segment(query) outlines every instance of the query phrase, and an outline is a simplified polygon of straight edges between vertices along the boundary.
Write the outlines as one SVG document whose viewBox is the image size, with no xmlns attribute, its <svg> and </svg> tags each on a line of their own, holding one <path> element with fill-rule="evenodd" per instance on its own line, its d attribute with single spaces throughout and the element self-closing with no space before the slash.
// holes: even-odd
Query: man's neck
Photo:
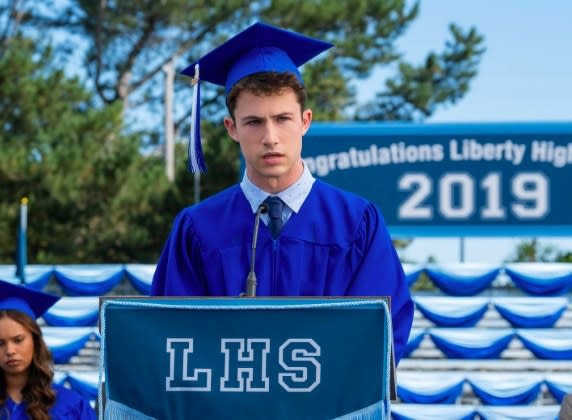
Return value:
<svg viewBox="0 0 572 420">
<path fill-rule="evenodd" d="M 258 179 L 247 172 L 248 177 L 251 182 L 256 186 L 269 194 L 277 194 L 285 190 L 296 183 L 300 179 L 303 174 L 304 170 L 304 164 L 301 158 L 298 165 L 297 163 L 293 173 L 288 175 L 287 179 L 284 176 L 280 177 L 266 177 L 262 179 Z M 295 174 L 295 176 L 291 175 Z"/>
</svg>

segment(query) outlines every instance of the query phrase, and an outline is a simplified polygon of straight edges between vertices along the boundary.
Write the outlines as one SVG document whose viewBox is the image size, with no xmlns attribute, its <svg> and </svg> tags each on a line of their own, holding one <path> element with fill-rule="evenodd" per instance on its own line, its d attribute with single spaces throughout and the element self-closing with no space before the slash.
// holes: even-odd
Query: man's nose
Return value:
<svg viewBox="0 0 572 420">
<path fill-rule="evenodd" d="M 272 123 L 270 122 L 266 124 L 265 123 L 264 128 L 263 143 L 266 144 L 274 144 L 278 142 L 278 130 L 276 126 Z"/>
</svg>

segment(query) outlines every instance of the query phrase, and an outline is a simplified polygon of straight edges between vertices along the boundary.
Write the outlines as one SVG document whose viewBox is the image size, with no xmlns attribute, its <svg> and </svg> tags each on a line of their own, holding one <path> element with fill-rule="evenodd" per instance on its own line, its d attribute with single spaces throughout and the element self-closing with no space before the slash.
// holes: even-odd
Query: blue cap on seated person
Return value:
<svg viewBox="0 0 572 420">
<path fill-rule="evenodd" d="M 16 310 L 24 313 L 33 319 L 39 318 L 52 306 L 60 299 L 60 297 L 34 290 L 23 286 L 17 285 L 4 281 L 0 280 L 0 310 Z"/>
<path fill-rule="evenodd" d="M 332 47 L 332 44 L 294 32 L 275 27 L 261 22 L 257 22 L 233 37 L 184 69 L 181 74 L 193 77 L 194 89 L 191 122 L 191 136 L 189 146 L 189 169 L 193 172 L 206 172 L 202 150 L 200 136 L 200 79 L 224 87 L 227 96 L 237 82 L 250 75 L 263 72 L 289 72 L 295 75 L 303 85 L 303 80 L 298 68 L 322 52 Z"/>
</svg>

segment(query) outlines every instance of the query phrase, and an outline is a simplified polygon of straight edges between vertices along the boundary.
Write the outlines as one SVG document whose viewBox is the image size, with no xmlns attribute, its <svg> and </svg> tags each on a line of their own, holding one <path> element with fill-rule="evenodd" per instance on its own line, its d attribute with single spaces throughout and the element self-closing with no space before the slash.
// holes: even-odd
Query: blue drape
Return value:
<svg viewBox="0 0 572 420">
<path fill-rule="evenodd" d="M 424 271 L 440 290 L 451 296 L 474 296 L 487 289 L 500 273 L 506 273 L 502 277 L 530 295 L 543 296 L 564 294 L 572 290 L 572 263 L 513 263 L 502 266 L 472 263 L 442 264 L 432 264 L 426 267 L 421 264 L 404 263 L 403 266 L 410 288 Z M 70 264 L 66 265 L 26 265 L 26 286 L 39 290 L 44 288 L 53 275 L 68 295 L 98 296 L 107 293 L 126 276 L 137 291 L 144 295 L 149 294 L 153 274 L 155 270 L 155 264 Z M 15 265 L 0 265 L 0 279 L 16 283 L 20 281 L 15 275 Z"/>
<path fill-rule="evenodd" d="M 419 276 L 423 271 L 424 270 L 423 266 L 419 264 L 404 263 L 402 264 L 406 277 L 408 286 L 411 287 L 417 280 Z"/>
<path fill-rule="evenodd" d="M 122 265 L 104 264 L 100 265 L 94 264 L 87 264 L 83 265 L 55 265 L 54 272 L 57 280 L 69 295 L 75 296 L 79 295 L 84 296 L 98 296 L 106 294 L 114 288 L 124 277 L 124 268 Z"/>
<path fill-rule="evenodd" d="M 449 264 L 427 267 L 426 272 L 430 279 L 444 292 L 450 295 L 457 296 L 473 296 L 487 289 L 500 272 L 500 267 L 483 264 L 474 264 L 465 263 L 461 264 Z"/>
<path fill-rule="evenodd" d="M 87 296 L 83 297 L 63 297 L 42 316 L 48 325 L 53 326 L 66 327 L 95 326 L 98 320 L 99 300 L 98 296 Z"/>
<path fill-rule="evenodd" d="M 537 399 L 542 383 L 542 376 L 537 374 L 513 374 L 506 372 L 502 372 L 502 380 L 499 380 L 499 372 L 491 373 L 474 373 L 468 374 L 467 380 L 473 389 L 474 393 L 479 397 L 484 404 L 489 405 L 510 405 L 529 404 Z"/>
<path fill-rule="evenodd" d="M 572 360 L 572 329 L 517 329 L 516 334 L 526 348 L 530 350 L 537 358 L 555 360 Z"/>
<path fill-rule="evenodd" d="M 564 297 L 559 298 L 539 297 L 496 297 L 492 299 L 495 308 L 503 318 L 507 320 L 513 327 L 520 328 L 543 328 L 552 327 L 562 315 L 568 306 L 568 299 Z"/>
<path fill-rule="evenodd" d="M 436 404 L 454 404 L 460 396 L 462 392 L 465 379 L 464 375 L 460 373 L 444 375 L 439 372 L 400 372 L 397 378 L 397 391 L 399 399 L 405 403 Z"/>
<path fill-rule="evenodd" d="M 452 404 L 461 394 L 465 383 L 480 400 L 480 405 L 488 405 L 503 406 L 533 404 L 539 396 L 542 385 L 546 384 L 548 389 L 560 404 L 565 394 L 572 393 L 572 377 L 565 373 L 553 373 L 544 375 L 537 372 L 502 372 L 502 380 L 499 380 L 499 372 L 465 372 L 451 371 L 447 372 L 413 371 L 398 371 L 397 379 L 399 402 L 413 404 Z"/>
<path fill-rule="evenodd" d="M 478 407 L 478 413 L 482 418 L 484 420 L 555 420 L 558 414 L 560 407 L 557 405 L 546 405 L 542 406 L 528 405 L 523 405 L 521 406 L 486 406 Z"/>
<path fill-rule="evenodd" d="M 156 264 L 125 264 L 125 272 L 128 278 L 132 284 L 141 294 L 146 295 L 150 295 L 152 279 L 156 268 Z"/>
<path fill-rule="evenodd" d="M 572 289 L 572 263 L 546 263 L 519 263 L 509 264 L 505 266 L 505 272 L 517 286 L 527 293 L 540 296 L 557 295 L 565 294 Z"/>
<path fill-rule="evenodd" d="M 74 355 L 75 357 L 91 338 L 99 338 L 96 328 L 86 327 L 44 327 L 42 330 L 45 341 L 53 356 L 54 363 L 59 364 L 67 364 Z"/>
<path fill-rule="evenodd" d="M 412 328 L 410 333 L 406 347 L 402 357 L 403 358 L 409 357 L 410 354 L 417 349 L 425 336 L 425 329 L 421 328 Z"/>
<path fill-rule="evenodd" d="M 472 420 L 477 418 L 488 420 L 556 420 L 560 407 L 559 405 L 543 405 L 497 406 L 444 405 L 408 404 L 392 404 L 392 418 L 396 420 Z"/>
<path fill-rule="evenodd" d="M 26 286 L 36 290 L 42 290 L 52 276 L 53 272 L 53 265 L 26 265 L 24 271 L 25 272 Z M 15 284 L 20 284 L 20 278 L 15 275 L 16 265 L 0 265 L 0 279 Z"/>
<path fill-rule="evenodd" d="M 470 297 L 466 298 L 462 297 L 419 296 L 414 298 L 415 305 L 424 316 L 438 326 L 443 327 L 470 327 L 475 325 L 483 316 L 488 308 L 489 302 L 489 298 Z"/>
<path fill-rule="evenodd" d="M 71 389 L 73 389 L 88 400 L 92 401 L 97 399 L 98 384 L 99 378 L 99 374 L 96 370 L 92 372 L 70 372 L 67 377 L 67 381 L 69 382 Z"/>
<path fill-rule="evenodd" d="M 551 393 L 558 403 L 562 403 L 563 399 L 566 394 L 572 394 L 572 375 L 566 374 L 560 374 L 552 373 L 546 375 L 545 383 L 550 393 Z"/>
<path fill-rule="evenodd" d="M 473 328 L 459 329 L 433 328 L 429 330 L 429 335 L 436 346 L 440 350 L 449 358 L 474 359 L 485 359 L 498 358 L 512 340 L 514 333 L 512 329 L 478 329 Z"/>
<path fill-rule="evenodd" d="M 447 405 L 415 404 L 392 404 L 392 418 L 396 420 L 445 420 L 470 420 L 474 419 L 477 413 L 476 408 L 472 406 L 462 405 Z"/>
</svg>

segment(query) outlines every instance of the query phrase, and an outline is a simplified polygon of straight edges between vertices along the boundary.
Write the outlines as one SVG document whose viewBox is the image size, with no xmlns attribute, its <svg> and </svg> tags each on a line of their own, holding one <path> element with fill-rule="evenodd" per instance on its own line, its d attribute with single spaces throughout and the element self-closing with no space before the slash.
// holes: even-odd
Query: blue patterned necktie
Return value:
<svg viewBox="0 0 572 420">
<path fill-rule="evenodd" d="M 264 201 L 268 206 L 269 220 L 269 224 L 268 226 L 272 234 L 273 238 L 277 237 L 283 225 L 282 214 L 284 203 L 279 197 L 275 196 L 270 196 Z"/>
</svg>

